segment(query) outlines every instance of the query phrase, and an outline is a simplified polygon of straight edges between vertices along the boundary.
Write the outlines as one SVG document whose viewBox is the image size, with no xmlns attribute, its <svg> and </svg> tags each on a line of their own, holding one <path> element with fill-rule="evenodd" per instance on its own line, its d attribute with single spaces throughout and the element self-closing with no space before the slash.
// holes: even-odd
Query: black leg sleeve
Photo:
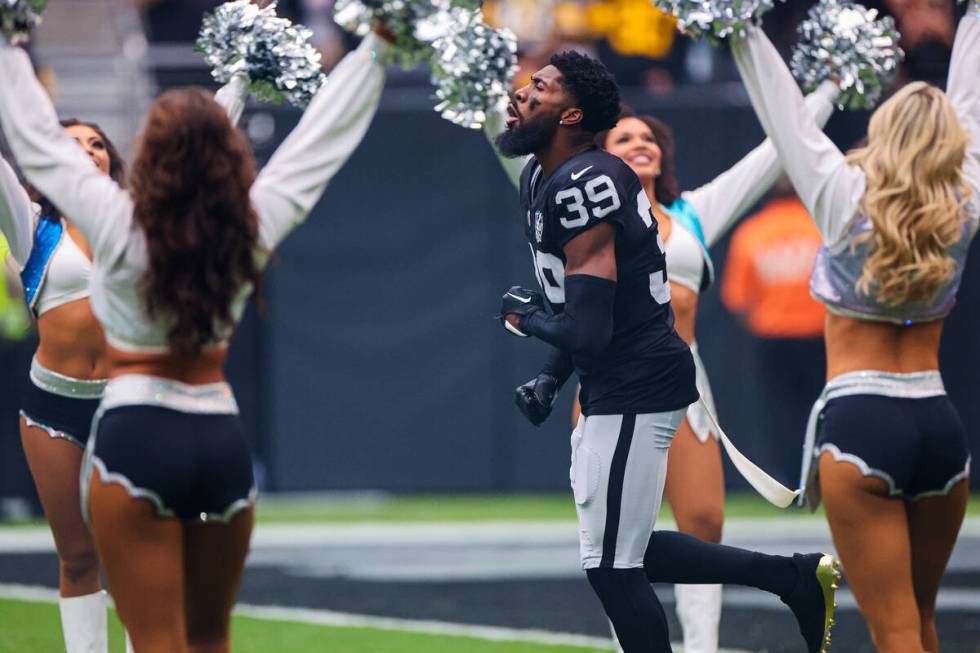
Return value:
<svg viewBox="0 0 980 653">
<path fill-rule="evenodd" d="M 642 569 L 622 569 L 599 568 L 587 570 L 588 580 L 599 598 L 614 628 L 625 653 L 671 653 L 667 621 L 663 608 Z"/>
<path fill-rule="evenodd" d="M 782 597 L 788 595 L 797 584 L 799 573 L 791 557 L 770 555 L 739 548 L 707 542 L 681 533 L 670 531 L 655 531 L 651 537 L 644 558 L 644 568 L 649 582 L 683 584 L 731 584 L 755 587 Z"/>
</svg>

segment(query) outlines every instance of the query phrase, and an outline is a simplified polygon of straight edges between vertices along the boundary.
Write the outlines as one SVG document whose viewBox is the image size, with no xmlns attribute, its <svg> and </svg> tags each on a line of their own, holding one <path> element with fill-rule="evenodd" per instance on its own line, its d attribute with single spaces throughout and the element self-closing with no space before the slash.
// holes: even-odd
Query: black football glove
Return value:
<svg viewBox="0 0 980 653">
<path fill-rule="evenodd" d="M 551 412 L 559 389 L 558 379 L 550 375 L 542 373 L 530 381 L 516 388 L 515 393 L 515 402 L 518 408 L 533 425 L 539 426 L 547 419 Z"/>
<path fill-rule="evenodd" d="M 498 317 L 505 328 L 512 333 L 519 336 L 526 337 L 528 336 L 507 322 L 506 315 L 513 314 L 519 316 L 523 316 L 535 311 L 545 309 L 544 299 L 540 292 L 524 288 L 520 286 L 513 286 L 503 295 L 500 313 Z"/>
</svg>

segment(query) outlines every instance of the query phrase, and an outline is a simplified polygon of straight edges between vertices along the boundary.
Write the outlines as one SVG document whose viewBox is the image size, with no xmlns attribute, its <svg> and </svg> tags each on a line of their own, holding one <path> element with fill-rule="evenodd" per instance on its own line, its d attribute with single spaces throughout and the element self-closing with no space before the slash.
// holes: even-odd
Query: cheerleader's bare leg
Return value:
<svg viewBox="0 0 980 653">
<path fill-rule="evenodd" d="M 99 470 L 94 469 L 89 484 L 88 506 L 92 530 L 106 577 L 120 616 L 127 629 L 137 653 L 188 653 L 184 607 L 184 526 L 179 520 L 159 518 L 155 505 L 148 501 L 135 499 L 119 484 L 104 484 Z"/>
<path fill-rule="evenodd" d="M 913 583 L 921 622 L 921 639 L 923 648 L 931 653 L 940 651 L 935 619 L 935 609 L 938 590 L 963 520 L 969 498 L 969 481 L 965 478 L 946 496 L 926 497 L 906 503 L 911 538 Z"/>
<path fill-rule="evenodd" d="M 836 462 L 828 451 L 820 459 L 820 484 L 835 545 L 847 575 L 847 579 L 870 630 L 875 646 L 880 653 L 924 653 L 920 638 L 921 621 L 915 600 L 912 578 L 912 550 L 909 534 L 909 525 L 903 500 L 890 497 L 888 485 L 880 478 L 864 476 L 858 468 L 846 462 Z"/>
<path fill-rule="evenodd" d="M 947 495 L 908 501 L 890 496 L 890 489 L 885 481 L 872 476 L 864 476 L 858 468 L 848 462 L 836 462 L 828 451 L 820 458 L 820 485 L 835 544 L 847 574 L 848 581 L 867 622 L 877 649 L 882 653 L 935 653 L 939 650 L 934 621 L 936 595 L 964 515 L 968 496 L 967 482 L 963 481 Z"/>
<path fill-rule="evenodd" d="M 671 446 L 665 492 L 665 497 L 670 505 L 679 531 L 705 541 L 717 543 L 721 541 L 724 516 L 724 479 L 720 448 L 717 439 L 709 435 L 703 443 L 685 418 Z M 717 653 L 718 638 L 722 601 L 722 586 L 718 584 L 703 585 L 675 585 L 676 610 L 683 629 L 684 653 Z"/>
<path fill-rule="evenodd" d="M 98 560 L 93 540 L 82 518 L 80 510 L 80 494 L 78 481 L 84 449 L 66 439 L 52 437 L 48 432 L 37 426 L 29 426 L 23 416 L 20 421 L 21 442 L 47 519 L 52 531 L 60 563 L 60 593 L 62 597 L 79 597 L 101 591 L 98 574 Z"/>
<path fill-rule="evenodd" d="M 187 522 L 184 530 L 185 617 L 188 647 L 191 653 L 223 653 L 230 650 L 230 618 L 247 554 L 254 521 L 254 507 L 239 512 L 228 524 L 199 523 Z"/>
<path fill-rule="evenodd" d="M 44 427 L 33 425 L 21 416 L 20 431 L 22 446 L 53 536 L 59 561 L 60 615 L 67 653 L 105 653 L 108 647 L 106 598 L 99 581 L 99 563 L 93 539 L 81 516 L 78 480 L 84 451 L 80 444 L 63 437 L 55 437 Z"/>
</svg>

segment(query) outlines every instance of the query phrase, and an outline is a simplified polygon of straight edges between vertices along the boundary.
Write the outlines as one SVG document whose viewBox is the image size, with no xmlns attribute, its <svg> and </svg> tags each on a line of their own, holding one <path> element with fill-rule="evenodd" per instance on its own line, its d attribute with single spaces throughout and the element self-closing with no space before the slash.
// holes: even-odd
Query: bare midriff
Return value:
<svg viewBox="0 0 980 653">
<path fill-rule="evenodd" d="M 109 366 L 103 330 L 92 311 L 88 298 L 67 303 L 45 312 L 38 320 L 39 345 L 35 355 L 38 363 L 45 368 L 62 375 L 81 380 L 105 379 L 108 375 Z"/>
<path fill-rule="evenodd" d="M 675 329 L 682 339 L 690 345 L 694 342 L 695 334 L 695 326 L 699 297 L 697 293 L 686 287 L 676 283 L 671 285 L 671 304 L 675 317 Z"/>
<path fill-rule="evenodd" d="M 225 378 L 223 370 L 228 351 L 227 346 L 208 349 L 195 356 L 185 356 L 169 353 L 164 354 L 127 352 L 108 346 L 111 370 L 110 378 L 126 375 L 146 375 L 170 379 L 190 385 L 199 385 L 224 382 Z"/>
<path fill-rule="evenodd" d="M 944 320 L 939 320 L 907 326 L 888 323 L 867 321 L 834 315 L 828 312 L 825 325 L 825 338 L 827 354 L 827 378 L 831 379 L 844 373 L 862 370 L 875 370 L 898 373 L 939 370 L 938 353 Z"/>
</svg>

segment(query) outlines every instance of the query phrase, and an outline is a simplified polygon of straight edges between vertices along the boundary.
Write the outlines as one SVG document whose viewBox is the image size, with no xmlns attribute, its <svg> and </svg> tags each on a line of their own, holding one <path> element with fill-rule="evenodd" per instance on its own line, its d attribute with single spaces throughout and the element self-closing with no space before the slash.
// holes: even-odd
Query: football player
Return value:
<svg viewBox="0 0 980 653">
<path fill-rule="evenodd" d="M 517 405 L 536 424 L 548 417 L 556 394 L 574 370 L 580 378 L 582 415 L 572 437 L 571 481 L 578 516 L 582 565 L 626 653 L 670 651 L 666 616 L 649 582 L 744 584 L 776 593 L 793 610 L 810 653 L 827 650 L 832 623 L 833 597 L 839 575 L 832 555 L 773 556 L 701 541 L 679 533 L 653 533 L 653 525 L 660 508 L 671 441 L 690 404 L 698 400 L 692 354 L 674 328 L 663 243 L 648 198 L 634 172 L 622 160 L 595 147 L 595 134 L 615 126 L 621 102 L 613 77 L 599 61 L 575 52 L 559 53 L 510 99 L 506 129 L 495 141 L 500 154 L 511 159 L 509 170 L 522 166 L 519 180 L 523 222 L 541 292 L 515 286 L 504 294 L 500 316 L 503 326 L 515 336 L 536 336 L 555 347 L 538 377 L 517 389 Z"/>
</svg>

